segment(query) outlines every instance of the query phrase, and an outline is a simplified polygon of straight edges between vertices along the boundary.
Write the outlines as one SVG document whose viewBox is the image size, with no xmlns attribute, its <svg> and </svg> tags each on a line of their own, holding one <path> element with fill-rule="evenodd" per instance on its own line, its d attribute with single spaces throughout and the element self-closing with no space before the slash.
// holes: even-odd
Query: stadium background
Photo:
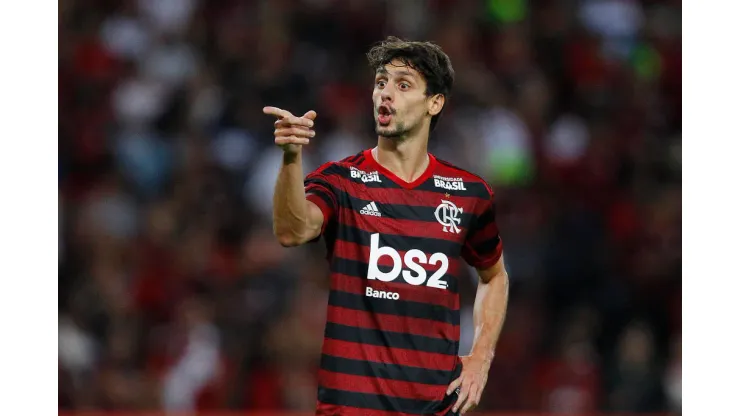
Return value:
<svg viewBox="0 0 740 416">
<path fill-rule="evenodd" d="M 485 175 L 498 191 L 500 222 L 512 288 L 508 316 L 479 411 L 602 412 L 679 412 L 681 405 L 681 4 L 679 0 L 392 0 L 59 0 L 59 408 L 65 411 L 96 409 L 112 411 L 164 410 L 311 411 L 315 403 L 315 375 L 323 333 L 327 278 L 323 244 L 284 250 L 271 235 L 270 207 L 280 151 L 272 145 L 272 120 L 260 114 L 263 105 L 276 105 L 299 113 L 317 110 L 317 136 L 306 150 L 306 171 L 373 145 L 371 101 L 372 75 L 363 56 L 369 45 L 389 34 L 438 42 L 451 57 L 458 76 L 454 93 L 431 140 L 431 150 L 441 158 Z M 463 288 L 462 354 L 470 348 L 474 274 Z"/>
</svg>

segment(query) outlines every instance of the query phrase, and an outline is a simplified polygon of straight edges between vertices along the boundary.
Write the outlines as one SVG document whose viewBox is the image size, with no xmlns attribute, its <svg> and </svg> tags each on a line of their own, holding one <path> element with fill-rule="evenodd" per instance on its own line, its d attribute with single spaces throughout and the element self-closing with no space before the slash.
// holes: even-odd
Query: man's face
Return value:
<svg viewBox="0 0 740 416">
<path fill-rule="evenodd" d="M 428 108 L 426 92 L 426 83 L 422 76 L 419 72 L 396 59 L 377 71 L 373 93 L 374 112 L 376 129 L 377 134 L 384 137 L 402 139 L 411 132 L 419 129 L 424 121 L 424 117 L 428 114 Z"/>
</svg>

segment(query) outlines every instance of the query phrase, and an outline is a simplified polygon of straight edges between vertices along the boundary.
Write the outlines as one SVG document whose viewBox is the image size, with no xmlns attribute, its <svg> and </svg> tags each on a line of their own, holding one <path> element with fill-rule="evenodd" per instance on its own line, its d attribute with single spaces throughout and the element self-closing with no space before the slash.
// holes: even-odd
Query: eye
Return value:
<svg viewBox="0 0 740 416">
<path fill-rule="evenodd" d="M 376 88 L 384 88 L 386 84 L 386 81 L 381 79 L 382 80 L 377 80 L 375 86 L 376 84 Z"/>
<path fill-rule="evenodd" d="M 399 85 L 399 88 L 402 90 L 406 90 L 410 88 L 410 84 L 409 84 L 405 82 L 401 82 Z"/>
</svg>

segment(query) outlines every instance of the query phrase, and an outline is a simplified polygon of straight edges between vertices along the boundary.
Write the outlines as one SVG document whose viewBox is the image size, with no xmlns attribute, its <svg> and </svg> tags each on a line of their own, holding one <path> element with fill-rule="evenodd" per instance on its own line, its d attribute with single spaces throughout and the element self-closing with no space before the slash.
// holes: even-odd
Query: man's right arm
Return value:
<svg viewBox="0 0 740 416">
<path fill-rule="evenodd" d="M 273 205 L 273 227 L 274 233 L 281 245 L 287 247 L 298 246 L 314 239 L 320 235 L 324 221 L 324 214 L 317 204 L 307 199 L 304 184 L 301 152 L 285 152 L 276 183 Z"/>
<path fill-rule="evenodd" d="M 323 192 L 320 196 L 312 195 L 307 198 L 304 186 L 302 159 L 302 146 L 308 144 L 310 140 L 315 134 L 312 129 L 317 113 L 311 110 L 299 118 L 286 110 L 274 107 L 265 107 L 262 112 L 276 117 L 275 126 L 275 144 L 283 149 L 283 161 L 281 165 L 276 184 L 273 201 L 273 227 L 274 233 L 281 245 L 288 247 L 300 245 L 312 240 L 319 236 L 326 221 L 332 211 L 334 199 L 326 189 L 315 189 L 319 193 Z M 309 185 L 315 188 L 324 188 L 316 185 Z"/>
</svg>

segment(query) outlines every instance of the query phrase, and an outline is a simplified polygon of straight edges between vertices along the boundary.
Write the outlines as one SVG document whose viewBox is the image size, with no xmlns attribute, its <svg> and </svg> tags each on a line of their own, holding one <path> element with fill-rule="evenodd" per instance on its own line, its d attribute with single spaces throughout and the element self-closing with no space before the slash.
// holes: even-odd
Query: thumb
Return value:
<svg viewBox="0 0 740 416">
<path fill-rule="evenodd" d="M 317 113 L 313 110 L 311 110 L 309 111 L 303 115 L 303 118 L 307 118 L 311 120 L 315 120 L 317 116 Z"/>
</svg>

